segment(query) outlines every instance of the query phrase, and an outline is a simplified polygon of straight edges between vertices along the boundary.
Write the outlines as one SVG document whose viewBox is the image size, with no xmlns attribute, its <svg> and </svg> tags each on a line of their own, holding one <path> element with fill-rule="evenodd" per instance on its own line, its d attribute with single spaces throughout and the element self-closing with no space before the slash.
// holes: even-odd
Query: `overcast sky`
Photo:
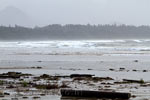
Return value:
<svg viewBox="0 0 150 100">
<path fill-rule="evenodd" d="M 111 24 L 115 23 L 120 24 L 141 25 L 150 25 L 150 0 L 0 0 L 0 10 L 2 10 L 9 6 L 13 6 L 20 9 L 21 10 L 37 21 L 37 25 L 57 24 L 89 24 L 87 23 L 94 24 Z"/>
</svg>

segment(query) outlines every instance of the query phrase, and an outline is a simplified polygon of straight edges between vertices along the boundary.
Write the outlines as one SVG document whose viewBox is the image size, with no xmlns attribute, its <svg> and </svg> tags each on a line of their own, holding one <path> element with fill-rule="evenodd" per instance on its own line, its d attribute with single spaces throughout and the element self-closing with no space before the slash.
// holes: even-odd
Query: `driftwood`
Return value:
<svg viewBox="0 0 150 100">
<path fill-rule="evenodd" d="M 140 83 L 140 84 L 144 83 L 144 80 L 132 80 L 128 79 L 124 79 L 122 80 L 127 82 L 134 83 Z"/>
<path fill-rule="evenodd" d="M 62 89 L 61 92 L 62 97 L 77 97 L 92 98 L 104 98 L 115 99 L 119 98 L 117 99 L 128 99 L 132 96 L 131 95 L 130 93 L 126 93 L 114 92 L 110 92 L 102 91 L 104 92 L 100 91 L 92 91 L 78 90 L 72 90 Z"/>
<path fill-rule="evenodd" d="M 71 74 L 70 76 L 71 78 L 78 77 L 91 77 L 95 75 L 87 74 Z"/>
</svg>

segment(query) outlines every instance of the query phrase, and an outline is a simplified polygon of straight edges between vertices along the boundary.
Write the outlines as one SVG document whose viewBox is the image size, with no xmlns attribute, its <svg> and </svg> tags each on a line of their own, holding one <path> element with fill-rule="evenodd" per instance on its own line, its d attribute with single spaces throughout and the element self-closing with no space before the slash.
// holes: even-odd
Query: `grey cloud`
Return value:
<svg viewBox="0 0 150 100">
<path fill-rule="evenodd" d="M 149 12 L 150 8 L 150 0 L 1 0 L 0 3 L 0 8 L 1 10 L 8 6 L 13 6 L 21 10 L 33 19 L 35 23 L 29 23 L 33 25 L 44 25 L 56 23 L 61 24 L 85 24 L 89 23 L 94 24 L 106 24 L 119 23 L 124 24 L 141 25 L 143 24 L 150 25 L 150 16 Z"/>
</svg>

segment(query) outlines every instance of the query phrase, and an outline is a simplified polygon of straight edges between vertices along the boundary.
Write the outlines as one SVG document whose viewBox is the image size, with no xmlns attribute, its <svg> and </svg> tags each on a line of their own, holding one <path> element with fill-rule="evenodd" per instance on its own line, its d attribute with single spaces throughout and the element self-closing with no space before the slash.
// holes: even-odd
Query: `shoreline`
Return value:
<svg viewBox="0 0 150 100">
<path fill-rule="evenodd" d="M 37 99 L 49 100 L 49 98 L 53 98 L 53 100 L 66 100 L 61 98 L 60 92 L 61 86 L 67 86 L 72 89 L 95 90 L 99 91 L 100 90 L 106 90 L 104 91 L 111 90 L 121 92 L 128 92 L 132 94 L 132 100 L 144 100 L 150 98 L 150 80 L 149 76 L 150 68 L 150 64 L 149 60 L 150 58 L 150 54 L 149 50 L 147 51 L 142 51 L 136 50 L 128 51 L 117 50 L 111 51 L 111 49 L 107 49 L 105 50 L 96 48 L 96 49 L 85 47 L 87 48 L 81 49 L 83 48 L 69 47 L 62 48 L 58 47 L 47 47 L 36 46 L 36 47 L 28 45 L 22 46 L 15 48 L 12 44 L 6 47 L 0 47 L 0 54 L 1 52 L 0 61 L 0 74 L 3 74 L 7 76 L 1 76 L 0 83 L 4 81 L 4 85 L 0 85 L 0 89 L 3 93 L 10 94 L 0 98 L 4 99 L 5 98 L 9 100 L 12 98 L 18 98 L 18 100 L 24 100 L 26 97 L 28 100 Z M 8 72 L 17 73 L 27 74 L 31 74 L 33 76 L 25 76 L 15 79 L 7 77 Z M 96 75 L 91 78 L 84 77 L 86 78 L 80 77 L 74 78 L 68 77 L 73 74 L 83 74 Z M 45 74 L 47 78 L 39 77 Z M 11 81 L 13 85 L 13 88 L 7 88 L 11 86 Z M 123 44 L 117 43 L 115 45 L 121 45 Z M 100 43 L 98 46 L 105 45 Z M 56 89 L 51 89 L 51 85 L 54 88 Z M 135 82 L 127 82 L 133 80 Z M 19 94 L 18 96 L 18 87 L 19 87 Z M 142 83 L 135 83 L 140 81 Z M 32 94 L 33 91 L 36 94 Z M 51 43 L 47 45 L 52 45 Z M 114 46 L 111 44 L 107 43 L 108 44 Z M 137 45 L 130 43 L 133 45 Z M 23 85 L 27 87 L 23 87 Z M 72 100 L 71 98 L 68 100 Z M 2 78 L 5 77 L 5 79 Z"/>
</svg>

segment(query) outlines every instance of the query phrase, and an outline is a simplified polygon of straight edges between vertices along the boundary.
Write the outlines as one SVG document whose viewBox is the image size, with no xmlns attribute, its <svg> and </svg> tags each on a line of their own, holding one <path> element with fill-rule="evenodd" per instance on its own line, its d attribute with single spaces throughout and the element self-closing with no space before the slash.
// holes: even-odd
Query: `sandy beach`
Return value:
<svg viewBox="0 0 150 100">
<path fill-rule="evenodd" d="M 137 42 L 133 42 L 129 46 L 125 43 L 121 41 L 114 42 L 105 42 L 99 42 L 94 44 L 98 45 L 105 44 L 104 48 L 95 46 L 96 47 L 88 45 L 87 47 L 83 48 L 76 47 L 77 45 L 68 44 L 64 44 L 60 46 L 60 43 L 40 43 L 40 45 L 32 45 L 27 42 L 19 43 L 6 43 L 1 43 L 0 50 L 1 55 L 0 58 L 0 74 L 11 72 L 18 72 L 25 73 L 33 75 L 27 78 L 24 78 L 24 81 L 31 81 L 35 80 L 34 77 L 38 77 L 45 74 L 52 76 L 61 76 L 58 80 L 49 80 L 49 83 L 61 85 L 64 81 L 70 89 L 93 90 L 108 90 L 120 92 L 128 92 L 132 94 L 131 100 L 148 100 L 150 97 L 150 80 L 149 76 L 150 68 L 150 63 L 149 61 L 150 57 L 150 53 L 149 48 L 145 50 L 146 49 L 148 42 L 145 46 L 143 42 L 143 44 L 134 46 L 135 50 L 133 47 Z M 0 91 L 10 93 L 9 95 L 4 97 L 0 97 L 0 98 L 8 100 L 12 100 L 12 98 L 18 98 L 18 100 L 24 100 L 23 96 L 24 97 L 29 97 L 26 99 L 31 100 L 35 97 L 39 97 L 38 100 L 49 100 L 50 97 L 53 100 L 67 100 L 63 98 L 62 99 L 59 91 L 61 88 L 46 90 L 44 89 L 37 89 L 29 87 L 22 87 L 22 91 L 18 93 L 15 88 L 10 89 L 5 87 L 8 87 L 4 84 L 0 86 Z M 86 74 L 95 75 L 95 77 L 99 77 L 99 81 L 98 79 L 95 83 L 95 80 L 91 79 L 87 81 L 87 79 L 78 79 L 63 77 L 62 76 L 68 76 L 72 74 Z M 124 83 L 123 79 L 138 80 L 144 81 L 144 83 Z M 19 82 L 20 79 L 0 79 L 4 81 Z M 34 82 L 36 83 L 42 84 L 48 81 L 41 78 L 40 80 Z M 112 78 L 112 80 L 106 79 L 100 80 L 100 78 L 105 78 L 107 77 Z M 76 100 L 74 99 L 69 97 L 69 100 Z M 89 99 L 78 99 L 81 100 L 91 100 Z M 44 96 L 40 95 L 44 93 L 46 94 Z M 29 92 L 25 92 L 28 88 Z M 117 48 L 112 50 L 112 47 Z M 119 50 L 118 48 L 124 48 Z M 132 50 L 127 48 L 132 48 Z M 139 51 L 139 46 L 141 48 Z M 47 95 L 45 92 L 47 91 Z M 89 44 L 90 42 L 86 43 Z M 124 46 L 121 45 L 124 44 Z M 110 48 L 111 45 L 111 50 Z M 98 100 L 100 99 L 95 99 Z"/>
</svg>

